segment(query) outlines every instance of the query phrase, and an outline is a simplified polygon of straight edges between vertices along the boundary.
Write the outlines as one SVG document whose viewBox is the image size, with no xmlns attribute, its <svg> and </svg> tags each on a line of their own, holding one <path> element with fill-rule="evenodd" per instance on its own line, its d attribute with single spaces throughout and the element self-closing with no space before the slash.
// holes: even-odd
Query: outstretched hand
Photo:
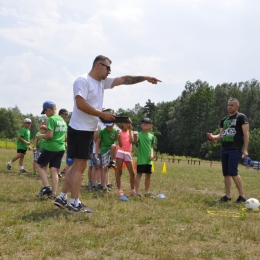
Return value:
<svg viewBox="0 0 260 260">
<path fill-rule="evenodd" d="M 212 133 L 208 133 L 207 131 L 206 136 L 207 140 L 211 141 L 213 144 L 214 144 L 216 140 L 215 141 Z"/>
<path fill-rule="evenodd" d="M 162 81 L 156 78 L 152 77 L 147 77 L 147 81 L 153 84 L 157 84 L 158 82 L 162 82 Z"/>
</svg>

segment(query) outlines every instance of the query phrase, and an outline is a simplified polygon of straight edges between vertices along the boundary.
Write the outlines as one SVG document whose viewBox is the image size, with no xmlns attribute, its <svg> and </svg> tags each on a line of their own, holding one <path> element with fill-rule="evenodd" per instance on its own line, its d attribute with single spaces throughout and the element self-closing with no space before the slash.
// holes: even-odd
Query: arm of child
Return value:
<svg viewBox="0 0 260 260">
<path fill-rule="evenodd" d="M 36 151 L 37 143 L 37 138 L 38 140 L 37 135 L 34 139 L 34 145 L 33 143 L 34 147 L 33 145 L 33 151 Z"/>
<path fill-rule="evenodd" d="M 37 137 L 39 138 L 47 140 L 47 139 L 51 139 L 53 136 L 53 131 L 51 130 L 47 130 L 49 131 L 45 134 L 41 134 Z"/>
<path fill-rule="evenodd" d="M 28 142 L 21 136 L 19 136 L 20 141 L 21 141 L 26 144 L 29 145 L 30 145 L 30 142 Z"/>
<path fill-rule="evenodd" d="M 98 158 L 98 153 L 100 145 L 101 139 L 99 138 L 97 138 L 96 145 L 95 158 Z"/>
<path fill-rule="evenodd" d="M 154 151 L 152 147 L 151 148 L 151 154 L 149 159 L 152 161 L 154 157 L 154 154 L 153 156 L 154 152 Z"/>
<path fill-rule="evenodd" d="M 120 132 L 117 133 L 118 137 L 118 142 L 117 142 L 120 148 L 121 146 L 122 148 L 122 142 L 120 134 Z"/>
</svg>

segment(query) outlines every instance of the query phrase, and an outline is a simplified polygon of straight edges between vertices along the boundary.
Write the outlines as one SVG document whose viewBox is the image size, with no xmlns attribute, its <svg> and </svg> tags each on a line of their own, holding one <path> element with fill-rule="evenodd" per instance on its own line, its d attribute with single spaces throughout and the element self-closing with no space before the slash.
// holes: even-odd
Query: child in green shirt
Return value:
<svg viewBox="0 0 260 260">
<path fill-rule="evenodd" d="M 118 139 L 117 131 L 114 127 L 114 123 L 105 123 L 106 128 L 103 129 L 99 132 L 97 141 L 96 142 L 96 150 L 95 157 L 98 158 L 98 152 L 100 147 L 102 160 L 101 161 L 103 168 L 101 175 L 101 184 L 103 187 L 103 191 L 105 192 L 109 192 L 109 189 L 107 188 L 108 178 L 108 168 L 111 167 L 115 167 L 114 158 L 115 160 L 116 151 L 116 147 L 117 149 L 116 143 Z M 110 156 L 111 154 L 111 158 L 110 160 Z"/>
<path fill-rule="evenodd" d="M 150 132 L 149 134 L 150 129 L 152 129 L 152 123 L 151 119 L 147 118 L 146 118 L 142 120 L 141 125 L 142 131 L 138 133 L 138 139 L 137 143 L 138 143 L 137 165 L 137 174 L 135 179 L 136 193 L 137 197 L 142 197 L 140 193 L 140 181 L 143 173 L 145 173 L 145 196 L 152 197 L 154 196 L 149 192 L 150 184 L 150 180 L 152 172 L 152 161 L 154 156 L 153 155 L 153 146 L 155 142 L 154 134 L 153 136 Z"/>
<path fill-rule="evenodd" d="M 46 140 L 43 151 L 41 153 L 37 161 L 37 168 L 44 187 L 41 190 L 36 196 L 40 198 L 49 197 L 47 198 L 55 199 L 59 180 L 58 173 L 59 168 L 60 170 L 61 163 L 65 150 L 65 142 L 67 130 L 67 126 L 65 122 L 62 117 L 56 114 L 56 105 L 51 101 L 47 101 L 43 103 L 43 109 L 42 114 L 46 114 L 48 118 L 47 127 L 47 134 L 41 134 L 37 137 L 40 139 L 44 139 Z M 49 185 L 45 167 L 49 164 L 52 182 L 52 189 Z"/>
<path fill-rule="evenodd" d="M 28 149 L 31 150 L 30 145 L 30 132 L 29 128 L 31 127 L 31 119 L 29 118 L 25 118 L 24 120 L 23 127 L 20 131 L 19 136 L 17 142 L 17 155 L 10 160 L 6 165 L 8 170 L 11 170 L 12 166 L 12 163 L 19 159 L 20 171 L 22 173 L 27 173 L 29 172 L 25 169 L 24 168 L 23 163 L 24 165 L 24 157 Z"/>
</svg>

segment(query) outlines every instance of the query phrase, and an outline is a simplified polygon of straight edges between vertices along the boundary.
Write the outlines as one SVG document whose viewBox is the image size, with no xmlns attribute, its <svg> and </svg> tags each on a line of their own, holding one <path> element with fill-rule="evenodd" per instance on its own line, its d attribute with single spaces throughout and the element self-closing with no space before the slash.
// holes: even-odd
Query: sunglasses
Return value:
<svg viewBox="0 0 260 260">
<path fill-rule="evenodd" d="M 101 65 L 106 67 L 107 68 L 107 72 L 111 72 L 111 70 L 110 66 L 104 64 L 99 62 Z"/>
</svg>

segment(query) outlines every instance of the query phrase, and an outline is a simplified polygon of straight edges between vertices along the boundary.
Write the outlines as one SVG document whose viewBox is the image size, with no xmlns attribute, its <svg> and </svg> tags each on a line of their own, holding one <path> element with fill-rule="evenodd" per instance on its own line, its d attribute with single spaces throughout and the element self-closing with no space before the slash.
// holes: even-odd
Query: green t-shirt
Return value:
<svg viewBox="0 0 260 260">
<path fill-rule="evenodd" d="M 139 132 L 138 135 L 138 148 L 137 161 L 137 165 L 142 165 L 147 164 L 151 165 L 152 163 L 153 162 L 149 159 L 151 155 L 151 149 L 153 146 L 155 142 L 155 140 L 154 135 L 153 135 L 150 133 Z"/>
<path fill-rule="evenodd" d="M 112 131 L 108 131 L 106 127 L 99 132 L 98 136 L 101 140 L 100 148 L 101 150 L 101 154 L 105 154 L 111 147 L 112 144 L 115 144 L 118 139 L 117 132 L 114 128 Z"/>
<path fill-rule="evenodd" d="M 36 147 L 34 148 L 39 149 L 40 147 L 41 139 L 37 139 L 36 142 Z M 36 137 L 37 137 L 42 133 L 38 132 L 37 132 L 35 136 Z"/>
<path fill-rule="evenodd" d="M 37 139 L 36 142 L 36 149 L 40 149 L 38 150 L 43 151 L 45 147 L 46 140 L 44 139 Z M 37 137 L 42 133 L 38 132 L 36 133 L 36 137 Z"/>
<path fill-rule="evenodd" d="M 30 142 L 30 130 L 24 127 L 20 130 L 19 136 L 21 137 L 28 142 Z M 17 149 L 27 150 L 28 149 L 28 145 L 23 142 L 18 138 L 17 143 Z"/>
<path fill-rule="evenodd" d="M 40 147 L 39 148 L 41 153 L 45 148 L 46 140 L 44 139 L 39 139 L 41 140 L 40 143 Z"/>
<path fill-rule="evenodd" d="M 65 150 L 65 139 L 67 131 L 67 126 L 65 122 L 61 116 L 57 115 L 53 115 L 48 119 L 47 126 L 48 130 L 54 131 L 53 132 L 53 136 L 51 139 L 47 139 L 45 142 L 45 145 L 44 150 L 56 152 Z"/>
</svg>

